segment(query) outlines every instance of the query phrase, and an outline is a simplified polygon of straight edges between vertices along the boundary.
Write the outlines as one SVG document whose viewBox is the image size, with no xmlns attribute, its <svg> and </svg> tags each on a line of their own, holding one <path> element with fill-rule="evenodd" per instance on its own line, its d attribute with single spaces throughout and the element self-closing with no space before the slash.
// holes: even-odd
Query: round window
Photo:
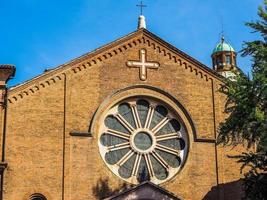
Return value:
<svg viewBox="0 0 267 200">
<path fill-rule="evenodd" d="M 128 182 L 136 184 L 148 180 L 157 184 L 167 181 L 171 178 L 178 172 L 186 157 L 188 140 L 186 130 L 179 116 L 166 105 L 161 102 L 151 98 L 132 98 L 123 101 L 110 108 L 104 118 L 100 129 L 99 140 L 99 147 L 102 158 L 111 170 L 117 175 Z"/>
</svg>

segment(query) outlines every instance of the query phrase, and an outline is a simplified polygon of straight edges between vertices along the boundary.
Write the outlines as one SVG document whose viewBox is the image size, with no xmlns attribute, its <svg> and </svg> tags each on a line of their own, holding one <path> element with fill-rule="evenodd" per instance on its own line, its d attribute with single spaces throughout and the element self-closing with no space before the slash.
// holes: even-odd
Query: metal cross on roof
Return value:
<svg viewBox="0 0 267 200">
<path fill-rule="evenodd" d="M 135 5 L 138 7 L 140 7 L 140 10 L 142 16 L 143 14 L 143 8 L 148 6 L 144 5 L 142 1 L 141 0 L 140 4 Z"/>
</svg>

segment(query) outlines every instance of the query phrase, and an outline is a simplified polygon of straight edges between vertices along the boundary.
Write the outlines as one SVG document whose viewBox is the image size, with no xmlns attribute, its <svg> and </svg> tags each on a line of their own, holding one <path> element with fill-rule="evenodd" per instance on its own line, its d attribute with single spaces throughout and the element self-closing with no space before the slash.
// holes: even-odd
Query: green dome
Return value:
<svg viewBox="0 0 267 200">
<path fill-rule="evenodd" d="M 224 51 L 230 51 L 235 52 L 234 48 L 228 43 L 225 42 L 223 37 L 221 41 L 219 44 L 217 44 L 213 51 L 213 53 Z"/>
</svg>

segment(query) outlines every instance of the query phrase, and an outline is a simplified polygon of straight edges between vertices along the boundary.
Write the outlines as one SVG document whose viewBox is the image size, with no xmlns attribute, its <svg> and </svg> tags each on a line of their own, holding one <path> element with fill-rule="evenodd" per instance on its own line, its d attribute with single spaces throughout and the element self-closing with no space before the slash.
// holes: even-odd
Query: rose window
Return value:
<svg viewBox="0 0 267 200">
<path fill-rule="evenodd" d="M 101 156 L 110 169 L 117 175 L 128 182 L 136 184 L 148 180 L 158 184 L 168 180 L 174 176 L 180 169 L 186 157 L 187 141 L 187 134 L 184 126 L 178 115 L 170 109 L 165 104 L 150 98 L 133 98 L 122 102 L 112 107 L 106 114 L 100 131 L 99 140 L 99 145 Z"/>
</svg>

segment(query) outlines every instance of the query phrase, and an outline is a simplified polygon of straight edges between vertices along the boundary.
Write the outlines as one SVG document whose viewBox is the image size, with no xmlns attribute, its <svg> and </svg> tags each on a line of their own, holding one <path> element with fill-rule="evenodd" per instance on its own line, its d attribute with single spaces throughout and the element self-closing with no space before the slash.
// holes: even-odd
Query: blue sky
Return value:
<svg viewBox="0 0 267 200">
<path fill-rule="evenodd" d="M 1 29 L 0 34 L 0 64 L 15 64 L 17 69 L 16 77 L 10 81 L 9 86 L 20 83 L 42 73 L 47 68 L 53 68 L 116 39 L 135 30 L 137 25 L 137 20 L 140 10 L 135 6 L 140 2 L 136 0 L 15 0 L 0 0 L 0 14 L 1 12 L 0 25 Z M 251 30 L 243 23 L 257 19 L 257 7 L 262 4 L 264 0 L 158 0 L 144 0 L 143 2 L 148 6 L 144 12 L 146 17 L 148 30 L 154 33 L 160 37 L 210 67 L 211 63 L 210 55 L 212 50 L 219 41 L 222 21 L 223 21 L 226 38 L 238 52 L 241 50 L 244 41 L 248 41 L 258 38 L 257 34 L 251 34 Z M 250 58 L 242 58 L 238 57 L 238 65 L 247 73 L 250 69 Z"/>
</svg>

